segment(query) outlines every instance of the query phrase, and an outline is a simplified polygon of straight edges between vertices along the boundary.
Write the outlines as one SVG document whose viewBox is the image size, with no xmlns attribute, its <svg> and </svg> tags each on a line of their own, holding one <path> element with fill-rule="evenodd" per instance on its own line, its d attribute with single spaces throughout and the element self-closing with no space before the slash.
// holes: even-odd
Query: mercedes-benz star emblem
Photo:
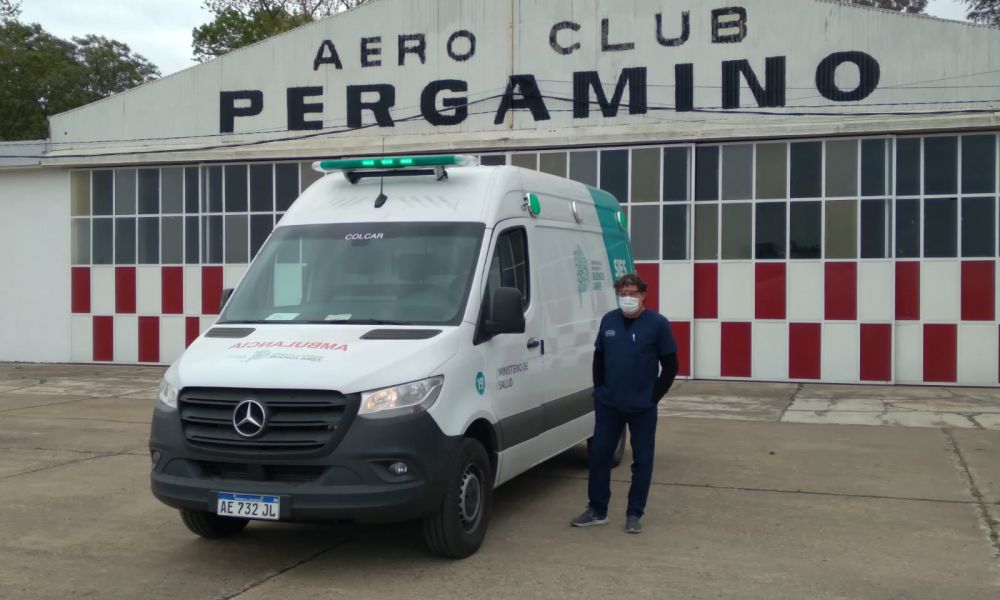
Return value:
<svg viewBox="0 0 1000 600">
<path fill-rule="evenodd" d="M 237 405 L 234 411 L 232 420 L 235 431 L 240 435 L 247 438 L 251 438 L 261 434 L 263 431 L 266 423 L 267 413 L 264 405 L 255 400 L 249 399 L 241 402 Z"/>
</svg>

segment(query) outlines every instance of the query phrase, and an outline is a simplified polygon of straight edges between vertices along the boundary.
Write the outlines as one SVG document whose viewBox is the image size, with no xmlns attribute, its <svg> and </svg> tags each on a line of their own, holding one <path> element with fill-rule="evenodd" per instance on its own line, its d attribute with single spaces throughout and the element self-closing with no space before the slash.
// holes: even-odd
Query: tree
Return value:
<svg viewBox="0 0 1000 600">
<path fill-rule="evenodd" d="M 1000 26 L 1000 0 L 962 0 L 968 8 L 967 18 L 973 22 Z"/>
<path fill-rule="evenodd" d="M 873 7 L 909 13 L 924 13 L 929 0 L 848 0 L 853 4 Z"/>
<path fill-rule="evenodd" d="M 0 22 L 4 22 L 8 20 L 16 20 L 20 14 L 20 0 L 0 0 Z"/>
<path fill-rule="evenodd" d="M 48 137 L 48 117 L 83 105 L 158 77 L 159 70 L 140 55 L 132 54 L 128 46 L 99 36 L 89 36 L 68 41 L 49 34 L 39 24 L 24 24 L 11 19 L 0 23 L 0 140 L 38 139 Z"/>
<path fill-rule="evenodd" d="M 332 14 L 358 6 L 369 0 L 204 0 L 203 7 L 215 14 L 214 20 L 192 31 L 192 45 L 195 59 L 201 62 L 227 53 Z"/>
</svg>

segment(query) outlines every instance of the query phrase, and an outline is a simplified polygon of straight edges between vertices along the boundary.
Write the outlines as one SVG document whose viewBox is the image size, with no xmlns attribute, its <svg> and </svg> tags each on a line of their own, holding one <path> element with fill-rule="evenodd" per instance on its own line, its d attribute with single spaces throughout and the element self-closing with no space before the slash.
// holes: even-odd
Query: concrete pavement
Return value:
<svg viewBox="0 0 1000 600">
<path fill-rule="evenodd" d="M 460 562 L 429 557 L 413 524 L 384 526 L 252 524 L 243 535 L 220 541 L 201 540 L 185 530 L 175 512 L 154 500 L 148 490 L 147 426 L 161 368 L 0 364 L 0 598 L 163 598 L 252 600 L 270 598 L 578 598 L 583 597 L 793 599 L 994 599 L 1000 596 L 1000 433 L 990 415 L 1000 415 L 1000 390 L 839 386 L 681 381 L 662 406 L 654 484 L 642 536 L 622 532 L 628 467 L 616 469 L 610 526 L 580 530 L 567 525 L 586 503 L 585 450 L 578 446 L 497 490 L 490 532 L 480 553 Z"/>
</svg>

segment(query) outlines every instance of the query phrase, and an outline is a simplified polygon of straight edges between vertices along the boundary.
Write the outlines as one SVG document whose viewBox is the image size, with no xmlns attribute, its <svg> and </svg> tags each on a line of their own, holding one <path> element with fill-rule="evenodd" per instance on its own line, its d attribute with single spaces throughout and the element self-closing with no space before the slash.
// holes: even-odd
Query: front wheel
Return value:
<svg viewBox="0 0 1000 600">
<path fill-rule="evenodd" d="M 624 457 L 626 442 L 626 438 L 627 430 L 623 430 L 622 434 L 612 456 L 612 468 L 618 467 L 621 463 Z M 592 438 L 588 438 L 587 441 L 588 457 L 591 450 Z"/>
<path fill-rule="evenodd" d="M 438 510 L 423 520 L 424 537 L 430 551 L 434 554 L 449 558 L 465 558 L 476 552 L 485 538 L 492 504 L 493 474 L 486 450 L 478 440 L 467 438 L 462 441 L 458 454 L 449 474 L 447 487 Z"/>
<path fill-rule="evenodd" d="M 213 539 L 231 536 L 243 530 L 249 524 L 247 519 L 228 517 L 223 517 L 207 512 L 181 509 L 180 514 L 183 522 L 190 531 L 204 538 Z"/>
</svg>

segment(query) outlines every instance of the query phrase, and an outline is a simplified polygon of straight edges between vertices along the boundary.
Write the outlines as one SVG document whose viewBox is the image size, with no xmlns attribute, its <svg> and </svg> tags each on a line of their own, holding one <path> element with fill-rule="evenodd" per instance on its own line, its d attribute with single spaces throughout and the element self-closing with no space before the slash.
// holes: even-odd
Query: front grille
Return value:
<svg viewBox="0 0 1000 600">
<path fill-rule="evenodd" d="M 212 479 L 250 481 L 263 481 L 287 483 L 309 483 L 317 480 L 322 476 L 327 467 L 320 465 L 267 465 L 205 461 L 197 461 L 203 477 Z"/>
<path fill-rule="evenodd" d="M 185 389 L 179 397 L 178 406 L 185 439 L 192 445 L 200 448 L 231 453 L 307 454 L 316 453 L 331 444 L 344 420 L 347 402 L 343 395 L 335 392 L 295 390 L 253 390 L 202 388 Z M 268 414 L 263 432 L 256 437 L 246 438 L 237 433 L 233 424 L 233 413 L 238 404 L 247 399 L 253 399 L 265 406 Z"/>
</svg>

